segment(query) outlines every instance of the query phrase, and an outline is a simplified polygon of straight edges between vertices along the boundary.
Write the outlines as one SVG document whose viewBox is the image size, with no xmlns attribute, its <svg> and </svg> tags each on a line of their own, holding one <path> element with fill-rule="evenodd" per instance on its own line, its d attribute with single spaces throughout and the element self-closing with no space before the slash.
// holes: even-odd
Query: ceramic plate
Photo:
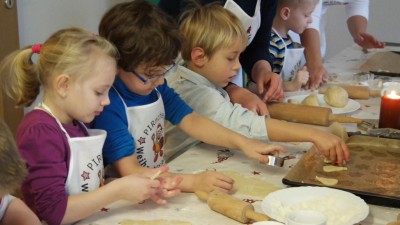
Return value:
<svg viewBox="0 0 400 225">
<path fill-rule="evenodd" d="M 264 213 L 275 220 L 282 222 L 285 222 L 287 214 L 293 211 L 300 210 L 311 210 L 320 211 L 328 217 L 328 221 L 327 225 L 353 225 L 363 220 L 368 216 L 369 208 L 365 201 L 352 193 L 336 189 L 325 187 L 316 187 L 306 186 L 304 187 L 293 187 L 279 190 L 271 193 L 264 198 L 261 206 Z"/>
<path fill-rule="evenodd" d="M 324 95 L 322 94 L 317 94 L 319 103 L 321 107 L 327 107 L 332 109 L 332 113 L 335 114 L 344 114 L 353 112 L 360 108 L 360 103 L 352 99 L 349 99 L 349 101 L 347 105 L 345 107 L 341 108 L 333 107 L 328 105 L 323 98 Z M 298 102 L 302 102 L 304 98 L 305 98 L 310 94 L 305 94 L 303 95 L 298 95 L 285 98 L 285 102 L 288 102 L 289 98 Z"/>
</svg>

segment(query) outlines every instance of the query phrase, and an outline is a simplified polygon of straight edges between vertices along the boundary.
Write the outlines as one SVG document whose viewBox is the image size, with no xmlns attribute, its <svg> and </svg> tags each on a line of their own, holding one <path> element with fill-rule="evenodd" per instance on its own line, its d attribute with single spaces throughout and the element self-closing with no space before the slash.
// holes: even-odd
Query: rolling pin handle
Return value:
<svg viewBox="0 0 400 225">
<path fill-rule="evenodd" d="M 370 97 L 381 97 L 381 90 L 377 90 L 373 89 L 374 90 L 370 90 L 369 95 L 370 93 Z"/>
<path fill-rule="evenodd" d="M 355 123 L 360 124 L 364 120 L 348 116 L 337 115 L 331 114 L 329 117 L 329 121 L 333 122 L 348 123 Z"/>
<path fill-rule="evenodd" d="M 269 217 L 263 214 L 255 212 L 256 211 L 250 210 L 248 210 L 245 212 L 245 216 L 250 219 L 257 222 L 260 221 L 269 221 L 270 219 Z"/>
</svg>

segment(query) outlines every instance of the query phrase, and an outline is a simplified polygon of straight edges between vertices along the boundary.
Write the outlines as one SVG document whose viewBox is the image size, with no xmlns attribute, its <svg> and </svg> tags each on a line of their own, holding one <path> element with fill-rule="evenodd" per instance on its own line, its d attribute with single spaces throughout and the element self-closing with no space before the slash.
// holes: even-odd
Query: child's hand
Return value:
<svg viewBox="0 0 400 225">
<path fill-rule="evenodd" d="M 151 171 L 146 173 L 146 174 L 150 179 L 157 180 L 161 183 L 155 195 L 151 196 L 151 198 L 155 203 L 160 204 L 165 204 L 166 200 L 160 198 L 160 196 L 163 197 L 173 197 L 177 195 L 181 192 L 179 188 L 178 187 L 182 181 L 183 178 L 179 176 L 158 176 L 164 173 L 168 172 L 169 168 L 167 165 L 161 167 L 156 169 L 152 169 Z"/>
<path fill-rule="evenodd" d="M 137 203 L 142 202 L 147 199 L 151 198 L 155 202 L 158 204 L 165 204 L 165 201 L 156 196 L 161 185 L 160 181 L 150 179 L 147 175 L 142 175 L 132 174 L 115 180 L 108 185 L 116 185 L 124 191 L 119 191 L 121 199 L 123 199 Z"/>
<path fill-rule="evenodd" d="M 250 158 L 254 159 L 262 163 L 267 163 L 268 159 L 267 155 L 271 155 L 278 156 L 280 151 L 281 152 L 287 152 L 282 146 L 274 145 L 269 145 L 265 143 L 249 139 L 248 138 L 249 142 L 244 143 L 243 147 L 241 148 L 244 153 Z"/>
<path fill-rule="evenodd" d="M 225 192 L 226 193 L 231 191 L 233 187 L 234 181 L 233 179 L 229 177 L 215 171 L 208 171 L 193 175 L 195 176 L 195 177 L 193 181 L 194 192 L 199 191 L 204 191 L 208 193 L 215 191 Z"/>
<path fill-rule="evenodd" d="M 349 161 L 350 159 L 350 154 L 347 146 L 343 141 L 343 140 L 338 137 L 337 136 L 330 133 L 321 131 L 317 134 L 319 135 L 315 135 L 314 134 L 315 138 L 313 141 L 314 144 L 317 149 L 318 150 L 322 152 L 326 158 L 331 160 L 332 163 L 336 163 L 340 166 L 342 166 L 344 160 Z"/>
<path fill-rule="evenodd" d="M 305 85 L 306 85 L 309 79 L 309 73 L 306 66 L 304 66 L 301 70 L 297 71 L 297 73 L 294 80 L 298 85 L 299 87 L 300 88 Z"/>
</svg>

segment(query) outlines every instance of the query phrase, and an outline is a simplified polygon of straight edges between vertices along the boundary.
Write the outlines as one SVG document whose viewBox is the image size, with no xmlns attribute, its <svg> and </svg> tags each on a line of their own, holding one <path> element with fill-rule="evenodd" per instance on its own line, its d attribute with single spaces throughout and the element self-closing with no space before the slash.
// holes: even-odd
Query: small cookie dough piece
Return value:
<svg viewBox="0 0 400 225">
<path fill-rule="evenodd" d="M 342 108 L 346 106 L 349 100 L 348 94 L 346 90 L 339 86 L 333 85 L 329 87 L 328 88 L 324 95 L 324 99 L 327 104 L 334 107 Z"/>
<path fill-rule="evenodd" d="M 302 102 L 300 103 L 304 105 L 315 106 L 320 106 L 318 99 L 318 98 L 317 94 L 313 93 L 314 94 L 311 94 L 304 98 Z"/>
<path fill-rule="evenodd" d="M 331 172 L 346 171 L 347 169 L 347 167 L 336 166 L 330 165 L 326 165 L 328 166 L 323 166 L 323 171 L 326 172 Z"/>
<path fill-rule="evenodd" d="M 299 104 L 301 103 L 297 100 L 293 99 L 288 99 L 288 103 L 295 104 Z"/>
<path fill-rule="evenodd" d="M 338 182 L 338 180 L 333 178 L 327 178 L 316 176 L 316 180 L 327 186 L 333 186 L 337 184 Z"/>
</svg>

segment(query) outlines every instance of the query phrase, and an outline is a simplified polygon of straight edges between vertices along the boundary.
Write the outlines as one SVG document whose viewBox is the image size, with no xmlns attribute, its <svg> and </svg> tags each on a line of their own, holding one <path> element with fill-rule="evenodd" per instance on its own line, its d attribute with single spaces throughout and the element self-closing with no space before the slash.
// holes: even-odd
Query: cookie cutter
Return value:
<svg viewBox="0 0 400 225">
<path fill-rule="evenodd" d="M 268 161 L 267 165 L 279 167 L 282 167 L 284 164 L 285 159 L 277 156 L 268 155 Z"/>
</svg>

